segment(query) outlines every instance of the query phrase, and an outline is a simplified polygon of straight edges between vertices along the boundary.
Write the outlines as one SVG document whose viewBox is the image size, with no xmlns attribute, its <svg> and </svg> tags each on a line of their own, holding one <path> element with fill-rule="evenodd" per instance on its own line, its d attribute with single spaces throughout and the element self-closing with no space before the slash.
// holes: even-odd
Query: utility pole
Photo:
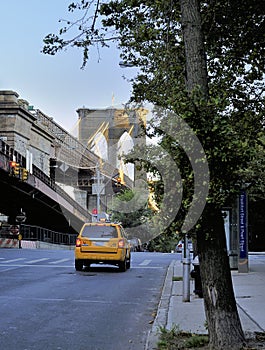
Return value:
<svg viewBox="0 0 265 350">
<path fill-rule="evenodd" d="M 97 215 L 99 215 L 101 210 L 100 209 L 100 194 L 101 190 L 100 186 L 101 182 L 100 183 L 101 178 L 100 180 L 100 174 L 99 167 L 97 164 L 96 171 L 96 175 L 97 189 L 96 193 L 97 197 Z"/>
<path fill-rule="evenodd" d="M 92 212 L 93 217 L 92 218 L 95 222 L 99 217 L 100 212 L 101 214 L 101 194 L 105 194 L 105 190 L 103 182 L 103 177 L 100 171 L 99 165 L 97 164 L 94 169 L 95 169 L 95 176 L 94 176 L 91 178 L 95 181 L 94 182 L 92 185 L 92 195 L 96 195 L 96 208 L 93 209 Z"/>
<path fill-rule="evenodd" d="M 183 302 L 190 302 L 190 252 L 188 248 L 188 238 L 186 233 L 184 240 L 184 244 L 183 261 Z"/>
</svg>

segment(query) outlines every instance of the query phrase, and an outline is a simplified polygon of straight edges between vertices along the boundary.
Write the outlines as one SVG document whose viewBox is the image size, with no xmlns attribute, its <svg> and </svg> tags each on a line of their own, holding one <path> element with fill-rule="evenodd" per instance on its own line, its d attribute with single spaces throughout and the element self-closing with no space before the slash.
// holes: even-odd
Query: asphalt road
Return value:
<svg viewBox="0 0 265 350">
<path fill-rule="evenodd" d="M 132 253 L 132 267 L 124 273 L 119 272 L 116 267 L 106 266 L 94 266 L 89 270 L 76 272 L 74 268 L 74 251 L 15 249 L 0 249 L 0 349 L 7 350 L 138 350 L 144 349 L 148 332 L 151 328 L 159 300 L 167 268 L 171 261 L 176 258 L 177 254 L 142 253 Z"/>
</svg>

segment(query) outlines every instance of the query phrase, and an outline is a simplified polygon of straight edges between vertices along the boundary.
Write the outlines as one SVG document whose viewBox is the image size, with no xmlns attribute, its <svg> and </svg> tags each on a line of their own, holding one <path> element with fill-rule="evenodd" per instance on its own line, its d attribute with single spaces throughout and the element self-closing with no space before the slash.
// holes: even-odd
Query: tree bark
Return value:
<svg viewBox="0 0 265 350">
<path fill-rule="evenodd" d="M 244 344 L 244 335 L 238 313 L 234 294 L 230 269 L 226 246 L 226 242 L 223 219 L 219 208 L 216 208 L 212 205 L 207 205 L 204 211 L 202 221 L 202 226 L 200 231 L 197 235 L 197 245 L 198 249 L 204 300 L 205 310 L 209 335 L 209 343 L 211 349 L 241 349 Z"/>
<path fill-rule="evenodd" d="M 204 98 L 208 100 L 208 80 L 206 60 L 206 56 L 204 48 L 204 42 L 202 30 L 201 25 L 201 19 L 199 5 L 199 0 L 180 0 L 181 10 L 181 21 L 183 36 L 185 50 L 186 64 L 186 85 L 187 89 L 191 94 L 195 88 L 198 88 Z"/>
<path fill-rule="evenodd" d="M 202 226 L 200 230 L 197 234 L 197 246 L 198 250 L 206 316 L 208 327 L 210 348 L 217 350 L 225 349 L 236 350 L 241 349 L 244 343 L 244 335 L 238 313 L 233 288 L 229 262 L 227 253 L 224 226 L 220 208 L 211 204 L 207 204 L 202 215 Z M 193 100 L 196 96 L 195 91 L 199 92 L 202 99 L 206 101 L 208 100 L 207 64 L 200 15 L 199 0 L 180 0 L 183 36 L 186 60 L 186 84 L 187 90 Z M 209 123 L 211 119 L 209 115 Z"/>
</svg>

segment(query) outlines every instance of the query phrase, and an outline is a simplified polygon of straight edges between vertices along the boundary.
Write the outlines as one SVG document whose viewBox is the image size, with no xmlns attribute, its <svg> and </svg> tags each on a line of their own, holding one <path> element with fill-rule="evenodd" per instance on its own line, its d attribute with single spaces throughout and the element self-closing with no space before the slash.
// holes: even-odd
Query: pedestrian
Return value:
<svg viewBox="0 0 265 350">
<path fill-rule="evenodd" d="M 22 249 L 22 235 L 20 232 L 18 235 L 19 247 L 19 249 Z"/>
</svg>

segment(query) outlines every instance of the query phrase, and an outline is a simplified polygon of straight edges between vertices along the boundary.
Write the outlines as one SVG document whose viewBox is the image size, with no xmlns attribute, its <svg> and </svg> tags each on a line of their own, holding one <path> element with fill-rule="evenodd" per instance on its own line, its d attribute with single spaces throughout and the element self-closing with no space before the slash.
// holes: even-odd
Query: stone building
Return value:
<svg viewBox="0 0 265 350">
<path fill-rule="evenodd" d="M 49 175 L 50 158 L 54 156 L 55 149 L 54 148 L 54 139 L 53 135 L 43 128 L 38 119 L 32 112 L 28 102 L 18 98 L 19 96 L 16 92 L 8 90 L 2 90 L 0 93 L 0 138 L 5 142 L 13 149 L 26 158 L 28 171 L 30 169 L 33 163 L 46 174 Z"/>
</svg>

